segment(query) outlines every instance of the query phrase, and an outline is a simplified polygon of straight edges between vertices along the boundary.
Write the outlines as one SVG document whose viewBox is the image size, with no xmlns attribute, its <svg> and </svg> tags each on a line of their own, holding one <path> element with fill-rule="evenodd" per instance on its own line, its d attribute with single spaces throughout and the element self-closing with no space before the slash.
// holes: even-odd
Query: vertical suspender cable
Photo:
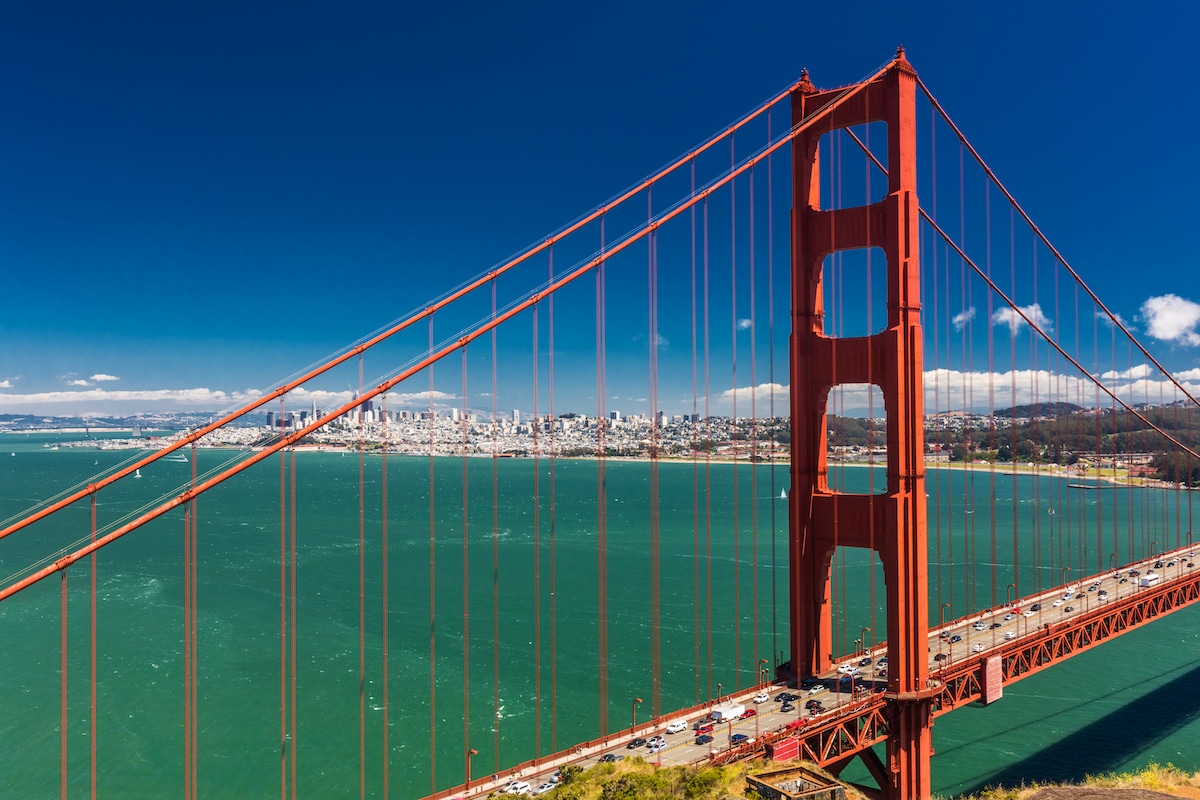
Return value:
<svg viewBox="0 0 1200 800">
<path fill-rule="evenodd" d="M 90 557 L 91 588 L 90 595 L 90 746 L 90 780 L 92 800 L 97 796 L 96 724 L 97 705 L 96 700 L 97 666 L 97 569 L 96 554 L 94 551 Z M 96 538 L 97 525 L 96 512 L 96 494 L 92 493 L 90 500 L 91 521 L 90 528 L 90 538 L 93 543 Z"/>
<path fill-rule="evenodd" d="M 653 717 L 658 717 L 661 712 L 661 627 L 659 587 L 660 554 L 659 481 L 658 449 L 660 441 L 660 429 L 657 390 L 658 375 L 657 352 L 657 231 L 653 231 L 647 238 L 647 264 L 649 393 L 651 440 L 649 469 L 650 493 L 650 583 L 651 617 L 650 631 L 651 645 L 651 705 Z M 652 188 L 647 188 L 647 204 L 648 226 L 653 224 Z"/>
<path fill-rule="evenodd" d="M 430 705 L 430 759 L 431 791 L 436 792 L 437 787 L 436 738 L 437 726 L 436 703 L 436 681 L 437 671 L 436 648 L 436 529 L 435 498 L 436 494 L 435 473 L 435 440 L 434 409 L 435 388 L 434 373 L 435 363 L 429 365 L 429 417 L 427 421 L 429 433 L 428 473 L 429 527 L 429 683 Z M 433 317 L 431 314 L 428 325 L 428 344 L 430 354 L 434 349 L 434 336 Z M 360 686 L 365 684 L 365 675 L 360 674 Z M 363 750 L 365 754 L 365 739 Z"/>
<path fill-rule="evenodd" d="M 739 579 L 740 575 L 739 552 L 739 505 L 737 439 L 732 448 L 733 458 L 732 475 L 733 578 L 734 687 L 741 688 L 740 625 L 740 598 Z M 733 427 L 735 432 L 739 432 L 737 412 L 737 291 L 736 182 L 736 178 L 730 182 L 731 225 L 730 257 L 731 347 L 733 399 L 732 403 Z M 735 136 L 730 134 L 730 169 L 732 173 L 736 167 L 734 146 Z"/>
<path fill-rule="evenodd" d="M 598 645 L 598 678 L 599 698 L 598 719 L 599 735 L 603 736 L 608 733 L 608 671 L 607 610 L 607 540 L 606 499 L 606 429 L 607 423 L 605 411 L 606 391 L 605 318 L 605 225 L 606 217 L 602 214 L 600 222 L 600 251 L 601 261 L 596 270 L 596 298 L 595 303 L 596 325 L 597 440 L 597 509 Z"/>
<path fill-rule="evenodd" d="M 286 800 L 287 794 L 288 733 L 287 672 L 287 593 L 286 568 L 287 564 L 286 513 L 286 452 L 281 450 L 280 455 L 279 487 L 280 507 L 279 574 L 280 615 L 279 620 L 280 664 L 280 800 Z M 280 425 L 284 417 L 284 404 L 281 398 L 280 409 Z"/>
<path fill-rule="evenodd" d="M 390 745 L 389 741 L 390 715 L 389 684 L 389 646 L 390 640 L 389 621 L 390 609 L 389 596 L 390 558 L 388 500 L 389 496 L 388 473 L 388 432 L 387 393 L 381 395 L 381 616 L 382 752 L 383 797 L 388 798 L 390 786 Z"/>
<path fill-rule="evenodd" d="M 469 487 L 467 455 L 468 437 L 467 414 L 468 410 L 467 377 L 467 347 L 463 346 L 462 351 L 461 377 L 462 415 L 460 420 L 461 442 L 460 458 L 461 464 L 461 517 L 462 539 L 462 626 L 463 660 L 462 670 L 463 688 L 463 753 L 470 747 L 470 706 L 469 683 L 470 672 L 469 603 L 469 538 L 468 491 Z"/>
<path fill-rule="evenodd" d="M 932 239 L 931 277 L 931 313 L 926 313 L 926 305 L 922 304 L 922 324 L 926 325 L 926 317 L 932 329 L 934 374 L 934 419 L 940 419 L 941 386 L 940 381 L 942 366 L 939 354 L 939 332 L 937 322 L 937 313 L 939 308 L 938 243 Z M 942 606 L 942 561 L 941 548 L 942 544 L 941 521 L 941 482 L 943 470 L 936 470 L 934 474 L 933 496 L 935 555 L 935 605 L 939 610 Z M 931 106 L 930 140 L 931 152 L 931 200 L 933 217 L 937 220 L 937 173 L 936 120 Z"/>
<path fill-rule="evenodd" d="M 772 652 L 772 664 L 777 667 L 780 661 L 778 643 L 776 535 L 776 502 L 775 498 L 776 478 L 776 421 L 774 401 L 775 391 L 774 366 L 774 281 L 773 256 L 774 252 L 773 235 L 773 178 L 772 155 L 767 156 L 767 215 L 768 297 L 768 341 L 769 383 L 771 390 L 769 396 L 769 414 L 771 429 L 769 443 L 771 454 L 770 480 L 771 570 Z M 771 110 L 767 112 L 767 141 L 771 142 Z"/>
<path fill-rule="evenodd" d="M 67 574 L 64 568 L 60 573 L 60 652 L 61 656 L 60 671 L 60 686 L 61 690 L 60 709 L 60 795 L 63 800 L 67 798 L 67 777 L 68 715 L 67 692 L 68 665 L 67 658 L 68 647 L 67 634 L 68 607 L 67 600 Z"/>
<path fill-rule="evenodd" d="M 280 450 L 280 457 L 280 800 L 286 800 L 288 795 L 288 530 L 287 479 L 288 459 L 287 452 Z M 280 425 L 283 426 L 283 399 L 280 397 Z"/>
<path fill-rule="evenodd" d="M 492 417 L 491 421 L 492 445 L 491 471 L 492 483 L 492 544 L 493 566 L 492 576 L 493 640 L 493 733 L 494 771 L 498 772 L 500 765 L 500 730 L 501 724 L 499 686 L 500 636 L 499 627 L 499 495 L 498 487 L 497 430 L 498 426 L 497 413 L 498 409 L 497 390 L 497 328 L 491 330 L 491 379 Z M 497 312 L 497 283 L 494 279 L 491 283 L 491 315 L 494 320 Z M 533 656 L 535 663 L 540 654 L 535 650 Z"/>
<path fill-rule="evenodd" d="M 750 465 L 751 473 L 752 593 L 753 617 L 753 662 L 756 668 L 753 680 L 756 685 L 760 683 L 759 673 L 761 666 L 759 651 L 759 603 L 757 549 L 757 516 L 758 506 L 757 483 L 759 456 L 757 448 L 758 425 L 756 401 L 755 308 L 755 236 L 754 169 L 749 171 L 749 259 L 750 349 L 751 453 Z"/>
<path fill-rule="evenodd" d="M 360 479 L 358 541 L 359 593 L 359 758 L 360 798 L 365 798 L 365 774 L 366 754 L 365 731 L 365 696 L 366 674 L 365 637 L 365 500 L 363 493 L 363 473 L 364 469 L 363 456 L 361 408 L 359 412 L 359 475 Z M 363 353 L 358 357 L 360 382 L 361 388 L 362 365 Z"/>
<path fill-rule="evenodd" d="M 550 655 L 551 673 L 551 752 L 557 752 L 557 673 L 556 578 L 556 496 L 555 463 L 556 450 L 555 435 L 554 374 L 554 296 L 552 293 L 548 299 L 548 335 L 547 352 L 549 407 L 548 411 L 549 425 L 549 466 L 550 488 L 549 506 L 550 522 L 550 621 L 551 651 Z M 554 272 L 553 247 L 549 249 L 548 264 L 549 282 L 553 282 Z"/>
<path fill-rule="evenodd" d="M 542 714 L 541 678 L 543 657 L 541 643 L 542 624 L 541 619 L 541 595 L 540 576 L 541 554 L 540 525 L 540 461 L 539 380 L 539 332 L 538 328 L 540 304 L 534 304 L 532 311 L 532 391 L 533 493 L 533 563 L 534 633 L 533 648 L 534 670 L 534 758 L 541 758 Z M 514 418 L 514 433 L 517 426 Z"/>
<path fill-rule="evenodd" d="M 290 738 L 291 760 L 291 798 L 295 800 L 297 792 L 296 779 L 297 766 L 296 762 L 297 752 L 297 695 L 296 590 L 297 584 L 296 561 L 296 464 L 294 447 L 289 447 L 290 455 L 289 473 L 290 481 L 290 530 L 289 557 L 290 585 L 289 589 L 290 641 L 290 699 L 291 711 Z M 193 543 L 195 539 L 195 530 L 193 530 Z"/>
<path fill-rule="evenodd" d="M 191 553 L 191 509 L 188 505 L 184 511 L 183 564 L 183 672 L 184 716 L 184 800 L 191 800 L 191 776 L 192 772 L 191 757 L 191 733 L 192 729 L 191 714 L 191 626 L 190 622 L 191 606 L 191 567 L 190 563 Z"/>
<path fill-rule="evenodd" d="M 713 693 L 712 583 L 711 518 L 712 497 L 711 476 L 712 424 L 710 410 L 710 335 L 709 312 L 709 246 L 708 223 L 708 198 L 703 199 L 702 220 L 702 255 L 703 289 L 702 294 L 703 316 L 704 384 L 705 430 L 706 434 L 704 446 L 705 459 L 705 562 L 706 582 L 705 603 L 707 655 L 707 693 L 711 700 Z"/>
<path fill-rule="evenodd" d="M 701 703 L 701 663 L 700 606 L 699 578 L 700 566 L 699 541 L 700 518 L 699 512 L 698 423 L 698 402 L 697 379 L 698 366 L 697 309 L 696 207 L 694 203 L 690 209 L 691 291 L 691 330 L 692 384 L 691 445 L 693 505 L 693 602 L 694 656 L 694 703 Z M 695 197 L 695 158 L 691 163 L 691 198 Z"/>
<path fill-rule="evenodd" d="M 380 559 L 384 565 L 380 577 L 383 622 L 381 621 L 383 641 L 383 796 L 387 797 L 391 781 L 391 747 L 388 743 L 389 723 L 391 716 L 391 705 L 388 696 L 388 680 L 390 675 L 388 667 L 388 646 L 390 641 L 389 620 L 391 607 L 388 601 L 388 591 L 390 584 L 391 549 L 388 545 L 388 424 L 388 397 L 386 393 L 379 400 L 379 412 L 383 443 L 379 453 L 379 480 L 383 487 L 380 502 L 379 546 L 382 551 Z"/>
<path fill-rule="evenodd" d="M 198 501 L 194 495 L 190 503 L 191 515 L 191 556 L 190 560 L 191 566 L 190 582 L 191 586 L 190 632 L 191 640 L 190 650 L 191 654 L 190 676 L 191 680 L 191 719 L 192 729 L 190 738 L 191 748 L 191 793 L 193 798 L 198 798 L 198 628 L 197 623 L 198 605 Z M 197 482 L 196 447 L 193 442 L 192 449 L 192 483 L 193 489 Z"/>
</svg>

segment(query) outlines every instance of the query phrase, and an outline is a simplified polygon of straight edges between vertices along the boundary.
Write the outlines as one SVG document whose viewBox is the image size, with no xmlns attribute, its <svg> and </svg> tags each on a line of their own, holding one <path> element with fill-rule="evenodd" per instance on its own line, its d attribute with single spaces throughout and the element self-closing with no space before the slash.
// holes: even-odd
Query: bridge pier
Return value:
<svg viewBox="0 0 1200 800">
<path fill-rule="evenodd" d="M 919 211 L 916 194 L 915 73 L 900 50 L 888 69 L 831 113 L 816 118 L 793 142 L 791 405 L 792 490 L 789 499 L 789 538 L 792 665 L 798 678 L 814 675 L 832 668 L 831 560 L 837 546 L 871 549 L 881 557 L 886 585 L 889 696 L 892 700 L 886 763 L 873 770 L 886 798 L 923 800 L 930 796 L 931 712 L 927 691 L 928 577 L 923 422 L 922 351 L 918 259 Z M 871 384 L 882 392 L 887 420 L 887 491 L 881 495 L 855 495 L 829 490 L 826 450 L 828 394 L 838 384 Z M 879 203 L 851 208 L 821 210 L 818 143 L 825 133 L 881 120 L 888 129 L 888 193 Z M 825 335 L 821 277 L 826 256 L 839 251 L 877 246 L 885 255 L 887 278 L 887 327 L 877 334 L 851 338 Z M 819 92 L 805 78 L 792 95 L 793 124 L 800 124 L 843 96 L 846 90 Z"/>
</svg>

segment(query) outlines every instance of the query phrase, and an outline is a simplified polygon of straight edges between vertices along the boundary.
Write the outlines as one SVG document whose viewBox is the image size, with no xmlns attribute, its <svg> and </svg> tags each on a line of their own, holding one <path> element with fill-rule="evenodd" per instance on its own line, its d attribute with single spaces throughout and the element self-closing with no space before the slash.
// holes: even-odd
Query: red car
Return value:
<svg viewBox="0 0 1200 800">
<path fill-rule="evenodd" d="M 741 719 L 747 719 L 756 715 L 757 712 L 756 709 L 750 708 L 744 711 L 740 716 Z"/>
<path fill-rule="evenodd" d="M 714 730 L 714 725 L 705 723 L 707 724 L 699 724 L 695 729 L 696 733 L 701 735 L 706 734 L 711 734 Z"/>
</svg>

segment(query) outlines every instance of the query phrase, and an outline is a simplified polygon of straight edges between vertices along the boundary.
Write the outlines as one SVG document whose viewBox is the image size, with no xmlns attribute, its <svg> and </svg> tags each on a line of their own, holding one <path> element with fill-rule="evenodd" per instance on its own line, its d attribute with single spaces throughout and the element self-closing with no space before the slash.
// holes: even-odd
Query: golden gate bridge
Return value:
<svg viewBox="0 0 1200 800">
<path fill-rule="evenodd" d="M 0 525 L 0 548 L 9 548 L 0 611 L 32 604 L 58 617 L 58 661 L 32 696 L 6 689 L 6 705 L 35 702 L 60 751 L 56 770 L 33 777 L 66 798 L 122 779 L 122 766 L 97 750 L 127 714 L 104 703 L 107 593 L 96 586 L 137 575 L 137 537 L 168 543 L 178 599 L 179 686 L 166 738 L 177 755 L 171 780 L 191 799 L 233 761 L 256 775 L 245 786 L 291 798 L 313 785 L 369 796 L 484 796 L 516 771 L 533 775 L 582 759 L 773 686 L 843 688 L 832 708 L 759 718 L 753 739 L 698 747 L 687 758 L 714 762 L 794 752 L 836 773 L 859 758 L 884 797 L 930 797 L 933 718 L 969 703 L 999 699 L 1004 686 L 1198 600 L 1187 481 L 1151 481 L 1150 452 L 1194 459 L 1193 396 L 1101 301 L 986 165 L 902 54 L 851 86 L 819 91 L 806 75 L 738 121 L 561 230 L 225 415 L 41 501 Z M 274 661 L 272 685 L 253 688 L 275 717 L 268 731 L 258 710 L 223 715 L 219 726 L 262 729 L 259 753 L 224 752 L 209 713 L 226 687 L 206 666 L 218 629 L 212 607 L 223 586 L 207 576 L 232 538 L 272 559 L 249 580 L 265 602 L 237 621 L 255 657 Z M 297 454 L 334 429 L 357 458 L 357 487 L 324 488 Z M 237 515 L 221 512 L 232 486 L 254 486 L 259 507 L 275 509 L 271 529 L 240 530 Z M 315 592 L 315 553 L 333 530 L 343 547 L 335 591 Z M 237 421 L 269 411 L 278 422 L 247 447 L 210 449 Z M 305 639 L 314 614 L 348 619 L 350 647 Z M 300 417 L 288 414 L 349 374 L 354 393 Z M 137 478 L 186 453 L 191 477 L 171 486 Z M 333 779 L 307 770 L 331 741 L 349 753 Z M 327 686 L 308 653 L 326 647 L 350 680 Z M 563 408 L 562 391 L 582 389 L 595 408 Z M 393 688 L 417 670 L 427 697 Z M 337 708 L 316 730 L 303 724 L 311 708 Z M 515 483 L 501 472 L 517 461 L 530 466 Z M 637 360 L 609 347 L 639 341 Z M 640 410 L 623 420 L 613 398 Z M 786 295 L 790 329 L 776 317 Z M 645 619 L 628 625 L 631 603 Z"/>
</svg>

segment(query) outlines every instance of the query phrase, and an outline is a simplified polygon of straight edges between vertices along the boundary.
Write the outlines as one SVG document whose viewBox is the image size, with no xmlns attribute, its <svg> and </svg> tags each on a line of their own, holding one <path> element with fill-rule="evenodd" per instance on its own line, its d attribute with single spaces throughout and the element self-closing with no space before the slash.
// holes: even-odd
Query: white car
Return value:
<svg viewBox="0 0 1200 800">
<path fill-rule="evenodd" d="M 973 652 L 982 652 L 985 648 L 982 643 L 976 643 L 972 648 Z"/>
<path fill-rule="evenodd" d="M 1005 640 L 1014 640 L 1017 636 L 1016 632 L 1012 631 L 1005 632 Z"/>
<path fill-rule="evenodd" d="M 537 795 L 544 794 L 556 788 L 556 784 L 551 782 L 546 782 L 532 790 L 532 794 Z"/>
<path fill-rule="evenodd" d="M 770 699 L 769 695 L 765 692 L 760 692 L 754 697 L 753 702 L 757 704 L 762 703 L 768 702 Z"/>
<path fill-rule="evenodd" d="M 827 691 L 827 687 L 822 684 L 818 684 L 809 689 L 807 693 L 809 696 L 813 695 Z"/>
<path fill-rule="evenodd" d="M 1015 619 L 1015 614 L 1010 612 L 1011 613 L 1006 614 L 1004 618 L 1004 621 L 1010 621 L 1014 619 Z"/>
<path fill-rule="evenodd" d="M 657 753 L 665 748 L 665 744 L 661 743 L 656 743 L 648 746 L 648 753 L 653 754 Z"/>
<path fill-rule="evenodd" d="M 1023 612 L 1023 616 L 1027 618 L 1034 616 L 1034 612 L 1030 610 L 1025 610 L 1027 611 Z"/>
<path fill-rule="evenodd" d="M 526 781 L 518 781 L 510 784 L 506 792 L 507 794 L 514 795 L 526 795 L 530 793 L 531 789 L 531 784 Z"/>
<path fill-rule="evenodd" d="M 687 727 L 687 723 L 684 721 L 678 720 L 668 724 L 665 729 L 667 734 L 672 734 L 684 731 Z"/>
<path fill-rule="evenodd" d="M 1056 607 L 1063 605 L 1064 601 L 1063 599 L 1057 599 L 1053 602 L 1053 606 Z"/>
<path fill-rule="evenodd" d="M 981 622 L 976 622 L 973 626 L 974 630 L 979 631 L 985 631 L 986 627 L 985 623 Z"/>
</svg>

